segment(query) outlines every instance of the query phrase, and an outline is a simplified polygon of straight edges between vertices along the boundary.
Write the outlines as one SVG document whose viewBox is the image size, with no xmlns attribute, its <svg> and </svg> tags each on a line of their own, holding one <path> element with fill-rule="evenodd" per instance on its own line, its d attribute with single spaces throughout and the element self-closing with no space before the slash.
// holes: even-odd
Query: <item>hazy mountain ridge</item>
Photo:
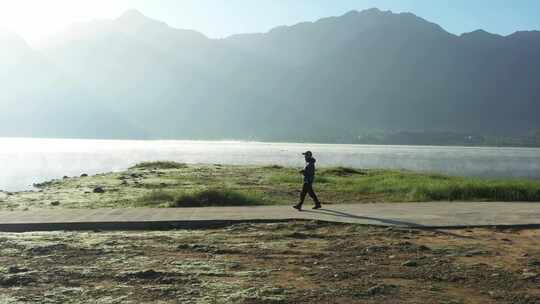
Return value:
<svg viewBox="0 0 540 304">
<path fill-rule="evenodd" d="M 210 39 L 196 31 L 175 29 L 162 22 L 148 18 L 136 11 L 128 11 L 116 20 L 100 20 L 78 25 L 70 29 L 49 47 L 38 52 L 30 50 L 38 60 L 28 60 L 17 67 L 17 72 L 1 80 L 12 84 L 0 95 L 0 107 L 16 100 L 26 107 L 5 107 L 0 122 L 0 136 L 54 136 L 123 138 L 225 138 L 275 140 L 355 141 L 359 135 L 371 130 L 449 132 L 494 135 L 516 136 L 540 129 L 540 88 L 536 85 L 540 80 L 540 31 L 519 32 L 506 36 L 491 34 L 481 30 L 458 36 L 449 33 L 437 25 L 409 13 L 396 14 L 372 9 L 361 12 L 352 11 L 342 16 L 275 28 L 267 33 L 235 35 L 222 39 Z M 28 122 L 26 133 L 12 126 L 27 113 L 32 113 L 33 104 L 41 108 Z M 30 77 L 29 71 L 40 71 Z"/>
</svg>

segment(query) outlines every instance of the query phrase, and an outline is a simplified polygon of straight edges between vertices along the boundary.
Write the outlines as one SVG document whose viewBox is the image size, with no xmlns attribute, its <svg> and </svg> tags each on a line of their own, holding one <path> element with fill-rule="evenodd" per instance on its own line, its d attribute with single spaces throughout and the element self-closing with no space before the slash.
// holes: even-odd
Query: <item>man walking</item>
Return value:
<svg viewBox="0 0 540 304">
<path fill-rule="evenodd" d="M 308 152 L 303 153 L 306 163 L 305 169 L 299 172 L 304 175 L 304 181 L 303 186 L 300 197 L 300 202 L 296 205 L 292 207 L 301 212 L 306 195 L 308 193 L 315 203 L 314 209 L 318 209 L 323 208 L 317 197 L 313 189 L 313 185 L 315 174 L 315 164 L 316 160 L 313 156 L 311 151 L 306 151 Z"/>
</svg>

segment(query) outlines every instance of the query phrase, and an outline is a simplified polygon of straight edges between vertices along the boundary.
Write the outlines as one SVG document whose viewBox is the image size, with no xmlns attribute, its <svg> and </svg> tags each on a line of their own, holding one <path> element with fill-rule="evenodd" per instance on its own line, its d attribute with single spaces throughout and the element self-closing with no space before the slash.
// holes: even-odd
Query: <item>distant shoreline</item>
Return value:
<svg viewBox="0 0 540 304">
<path fill-rule="evenodd" d="M 137 142 L 146 142 L 150 141 L 159 142 L 179 142 L 202 143 L 209 143 L 213 142 L 218 143 L 236 143 L 273 144 L 306 145 L 335 145 L 358 146 L 378 146 L 401 147 L 412 147 L 463 148 L 496 148 L 506 149 L 519 148 L 540 149 L 540 143 L 537 145 L 470 145 L 460 144 L 418 144 L 396 143 L 379 143 L 337 142 L 298 141 L 285 141 L 259 140 L 237 139 L 188 139 L 154 138 L 142 139 L 132 138 L 104 138 L 50 137 L 40 137 L 0 136 L 0 140 L 55 140 L 90 141 L 114 141 Z"/>
</svg>

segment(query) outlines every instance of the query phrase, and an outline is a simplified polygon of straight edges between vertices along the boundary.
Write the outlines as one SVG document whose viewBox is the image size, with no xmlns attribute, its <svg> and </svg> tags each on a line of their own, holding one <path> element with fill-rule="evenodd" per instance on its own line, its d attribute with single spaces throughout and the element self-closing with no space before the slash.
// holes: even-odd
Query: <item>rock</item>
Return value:
<svg viewBox="0 0 540 304">
<path fill-rule="evenodd" d="M 155 279 L 161 276 L 163 274 L 152 269 L 149 270 L 142 271 L 131 273 L 130 275 L 133 277 L 140 279 Z"/>
<path fill-rule="evenodd" d="M 97 187 L 93 189 L 93 193 L 97 193 L 100 194 L 105 193 L 105 190 L 101 187 Z"/>
<path fill-rule="evenodd" d="M 431 251 L 433 250 L 429 247 L 424 245 L 420 245 L 419 247 L 418 245 L 418 250 L 421 251 L 428 252 L 426 251 Z"/>
<path fill-rule="evenodd" d="M 88 177 L 88 174 L 84 173 L 80 175 L 82 176 L 80 177 Z"/>
<path fill-rule="evenodd" d="M 131 280 L 146 280 L 158 282 L 162 284 L 171 284 L 175 282 L 174 274 L 159 272 L 152 269 L 140 271 L 130 272 L 125 272 L 120 274 L 116 276 L 116 279 L 123 282 Z"/>
<path fill-rule="evenodd" d="M 50 244 L 52 245 L 38 246 L 27 249 L 28 253 L 32 255 L 47 255 L 60 251 L 64 251 L 68 249 L 68 246 L 65 244 Z"/>
<path fill-rule="evenodd" d="M 307 234 L 300 232 L 293 232 L 286 235 L 285 236 L 285 237 L 299 239 L 307 239 L 311 237 Z"/>
<path fill-rule="evenodd" d="M 540 260 L 535 260 L 537 261 L 532 261 L 528 264 L 531 266 L 536 267 L 540 267 Z"/>
<path fill-rule="evenodd" d="M 17 266 L 10 266 L 9 268 L 8 266 L 7 272 L 10 274 L 14 274 L 27 272 L 30 271 L 26 268 L 22 268 Z"/>
<path fill-rule="evenodd" d="M 382 289 L 381 286 L 375 286 L 373 287 L 372 287 L 367 290 L 367 294 L 370 295 L 374 295 L 382 293 Z"/>
<path fill-rule="evenodd" d="M 465 255 L 467 257 L 477 256 L 484 255 L 488 255 L 489 253 L 489 251 L 483 250 L 472 250 L 465 252 L 464 256 Z"/>
<path fill-rule="evenodd" d="M 36 280 L 26 275 L 23 275 L 15 274 L 13 275 L 9 275 L 1 276 L 0 279 L 0 286 L 6 287 L 19 286 L 23 286 L 28 285 Z"/>
<path fill-rule="evenodd" d="M 523 274 L 523 279 L 526 280 L 534 279 L 540 276 L 539 275 L 539 274 L 531 272 L 526 272 L 524 273 Z"/>
<path fill-rule="evenodd" d="M 176 247 L 178 251 L 179 250 L 188 250 L 196 252 L 215 254 L 219 255 L 226 254 L 239 254 L 243 253 L 243 251 L 238 249 L 232 248 L 220 248 L 216 246 L 212 245 L 198 244 L 180 244 Z"/>
<path fill-rule="evenodd" d="M 403 266 L 408 267 L 417 267 L 418 265 L 419 264 L 415 261 L 410 260 L 405 262 L 401 265 Z"/>
<path fill-rule="evenodd" d="M 374 245 L 370 246 L 365 249 L 366 253 L 383 252 L 384 252 L 390 249 L 389 248 L 388 246 L 380 245 Z"/>
<path fill-rule="evenodd" d="M 419 245 L 406 241 L 405 242 L 401 242 L 396 244 L 392 244 L 392 246 L 402 252 L 416 252 L 420 251 L 427 252 L 432 250 L 428 247 L 424 245 Z"/>
<path fill-rule="evenodd" d="M 370 288 L 365 292 L 370 296 L 383 295 L 395 293 L 398 289 L 398 287 L 394 285 L 390 285 L 380 284 L 382 285 L 377 285 Z"/>
<path fill-rule="evenodd" d="M 187 250 L 191 249 L 191 246 L 188 244 L 179 244 L 176 249 L 179 250 Z"/>
<path fill-rule="evenodd" d="M 60 202 L 58 201 L 54 201 L 50 203 L 52 206 L 56 206 L 60 205 Z"/>
<path fill-rule="evenodd" d="M 497 298 L 498 297 L 498 293 L 495 291 L 490 291 L 489 290 L 488 295 L 494 298 Z"/>
</svg>

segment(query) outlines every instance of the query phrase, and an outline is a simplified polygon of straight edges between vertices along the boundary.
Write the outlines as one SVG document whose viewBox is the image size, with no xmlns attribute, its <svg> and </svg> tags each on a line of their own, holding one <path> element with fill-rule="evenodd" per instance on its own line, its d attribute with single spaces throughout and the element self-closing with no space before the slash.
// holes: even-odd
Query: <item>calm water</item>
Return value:
<svg viewBox="0 0 540 304">
<path fill-rule="evenodd" d="M 300 153 L 308 149 L 313 151 L 319 166 L 333 166 L 338 165 L 367 168 L 399 168 L 415 170 L 439 172 L 460 175 L 498 177 L 517 177 L 540 178 L 540 149 L 522 148 L 487 148 L 453 147 L 398 146 L 345 145 L 301 144 L 232 142 L 188 141 L 119 141 L 97 140 L 33 139 L 0 138 L 0 189 L 10 191 L 27 190 L 34 183 L 64 176 L 78 176 L 83 173 L 91 174 L 122 170 L 141 161 L 162 160 L 172 160 L 186 163 L 272 165 L 303 166 L 303 159 Z"/>
</svg>

